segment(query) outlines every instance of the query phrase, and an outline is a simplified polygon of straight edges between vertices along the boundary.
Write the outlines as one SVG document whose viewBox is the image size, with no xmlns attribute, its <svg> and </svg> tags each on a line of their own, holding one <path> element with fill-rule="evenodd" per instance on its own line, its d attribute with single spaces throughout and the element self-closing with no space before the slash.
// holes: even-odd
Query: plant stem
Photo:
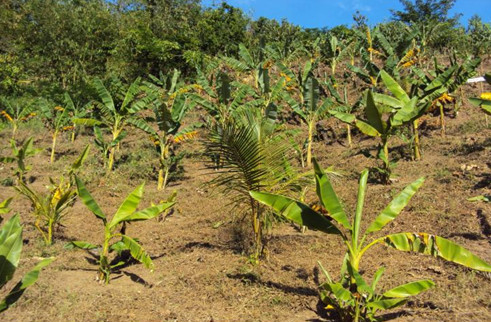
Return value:
<svg viewBox="0 0 491 322">
<path fill-rule="evenodd" d="M 440 118 L 441 132 L 441 136 L 444 137 L 445 135 L 445 126 L 444 113 L 443 104 L 440 104 L 439 108 L 440 112 Z"/>
<path fill-rule="evenodd" d="M 307 167 L 310 168 L 312 164 L 312 142 L 313 134 L 314 122 L 311 121 L 309 124 L 308 142 L 307 151 Z"/>
<path fill-rule="evenodd" d="M 108 171 L 112 171 L 114 161 L 115 149 L 113 146 L 112 148 L 110 148 L 108 160 Z"/>
<path fill-rule="evenodd" d="M 346 124 L 347 128 L 347 134 L 348 144 L 351 149 L 352 146 L 352 141 L 351 132 L 351 128 L 350 124 Z"/>
<path fill-rule="evenodd" d="M 419 132 L 418 127 L 418 119 L 417 119 L 413 121 L 413 126 L 414 144 L 414 156 L 415 160 L 419 160 L 421 159 L 420 148 Z"/>
<path fill-rule="evenodd" d="M 56 141 L 58 132 L 59 131 L 55 130 L 52 137 L 52 147 L 51 152 L 50 163 L 52 163 L 54 162 L 55 154 Z"/>
</svg>

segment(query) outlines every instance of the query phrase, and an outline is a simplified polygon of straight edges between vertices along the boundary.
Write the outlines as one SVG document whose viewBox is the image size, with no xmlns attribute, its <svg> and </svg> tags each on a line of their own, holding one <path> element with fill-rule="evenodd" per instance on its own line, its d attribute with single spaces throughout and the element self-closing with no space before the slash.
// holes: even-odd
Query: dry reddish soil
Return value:
<svg viewBox="0 0 491 322">
<path fill-rule="evenodd" d="M 24 226 L 24 245 L 20 267 L 14 279 L 18 279 L 42 257 L 56 255 L 56 261 L 43 271 L 36 285 L 29 288 L 17 304 L 2 314 L 2 321 L 328 321 L 319 303 L 317 287 L 323 280 L 316 262 L 320 260 L 330 273 L 336 277 L 344 254 L 339 239 L 314 231 L 300 232 L 288 223 L 275 224 L 268 245 L 268 259 L 256 266 L 250 265 L 240 243 L 240 225 L 224 196 L 205 185 L 215 174 L 204 167 L 201 142 L 185 142 L 181 148 L 189 154 L 183 161 L 184 173 L 163 192 L 156 191 L 156 164 L 145 136 L 134 132 L 123 143 L 114 174 L 105 177 L 97 150 L 93 147 L 81 176 L 106 213 L 113 214 L 126 195 L 144 180 L 147 184 L 142 206 L 164 199 L 174 190 L 178 190 L 178 203 L 173 214 L 162 221 L 152 220 L 130 224 L 127 234 L 137 237 L 154 260 L 155 270 L 151 273 L 141 265 L 132 263 L 113 275 L 110 285 L 101 285 L 96 281 L 97 269 L 90 254 L 81 250 L 67 250 L 62 247 L 68 241 L 80 239 L 100 244 L 103 232 L 101 223 L 78 200 L 57 232 L 54 245 L 46 248 L 32 224 L 33 220 L 28 201 L 15 193 L 13 187 L 1 186 L 0 199 L 16 195 L 12 204 L 13 212 L 20 212 Z M 390 224 L 384 232 L 428 232 L 448 238 L 462 245 L 487 261 L 491 263 L 491 208 L 489 203 L 466 201 L 471 197 L 491 194 L 491 129 L 480 110 L 465 103 L 456 117 L 446 117 L 447 133 L 441 137 L 437 117 L 428 117 L 422 128 L 423 160 L 416 162 L 409 159 L 410 154 L 401 140 L 394 138 L 391 142 L 391 157 L 403 156 L 394 171 L 398 178 L 392 185 L 369 184 L 364 218 L 372 218 L 406 185 L 421 176 L 426 176 L 426 182 L 396 221 Z M 428 256 L 404 253 L 378 246 L 366 254 L 361 265 L 362 272 L 369 280 L 378 267 L 385 266 L 387 270 L 379 285 L 383 289 L 419 279 L 433 279 L 438 286 L 414 298 L 405 306 L 388 312 L 383 318 L 404 321 L 491 321 L 491 282 L 489 274 L 480 273 Z M 332 166 L 344 174 L 333 182 L 348 211 L 354 209 L 358 175 L 363 168 L 375 165 L 375 160 L 366 158 L 362 152 L 373 147 L 375 141 L 354 133 L 353 148 L 345 147 L 344 127 L 333 120 L 323 121 L 323 126 L 333 128 L 338 137 L 314 144 L 315 154 L 323 166 Z M 35 146 L 46 150 L 30 160 L 33 168 L 29 175 L 34 189 L 41 191 L 50 177 L 57 177 L 92 140 L 89 131 L 70 144 L 67 134 L 60 139 L 56 163 L 49 164 L 50 135 L 37 123 L 28 123 L 20 130 L 19 139 L 35 136 Z M 0 134 L 2 140 L 1 155 L 8 155 L 10 130 L 5 128 Z M 1 165 L 0 181 L 11 176 L 11 166 Z M 477 87 L 465 86 L 467 96 L 477 92 Z M 310 191 L 312 196 L 316 186 L 312 184 Z"/>
</svg>

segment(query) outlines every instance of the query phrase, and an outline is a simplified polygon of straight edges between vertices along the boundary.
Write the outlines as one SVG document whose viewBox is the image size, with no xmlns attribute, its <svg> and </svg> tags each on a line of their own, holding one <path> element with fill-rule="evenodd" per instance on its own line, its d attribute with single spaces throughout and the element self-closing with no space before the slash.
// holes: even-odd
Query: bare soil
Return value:
<svg viewBox="0 0 491 322">
<path fill-rule="evenodd" d="M 89 253 L 79 250 L 67 250 L 62 247 L 68 241 L 80 239 L 100 244 L 103 232 L 102 225 L 80 201 L 76 202 L 57 233 L 54 245 L 46 248 L 35 229 L 28 201 L 15 193 L 12 187 L 2 186 L 0 200 L 10 196 L 17 196 L 12 203 L 13 212 L 19 212 L 24 224 L 24 245 L 20 267 L 14 279 L 18 279 L 38 262 L 39 257 L 56 256 L 56 260 L 42 272 L 37 284 L 29 288 L 17 304 L 2 315 L 2 321 L 319 321 L 328 320 L 319 304 L 317 286 L 324 281 L 316 261 L 320 261 L 334 277 L 340 269 L 343 253 L 339 239 L 313 231 L 300 232 L 289 223 L 275 224 L 268 245 L 268 259 L 256 266 L 251 265 L 241 247 L 239 226 L 249 227 L 237 220 L 224 197 L 206 185 L 215 173 L 204 167 L 201 143 L 197 141 L 184 143 L 182 149 L 189 153 L 183 162 L 184 174 L 163 192 L 157 192 L 155 167 L 158 159 L 152 157 L 146 136 L 134 133 L 123 142 L 118 158 L 126 161 L 117 163 L 114 174 L 104 176 L 98 150 L 93 147 L 82 176 L 88 188 L 107 214 L 112 215 L 122 201 L 139 183 L 146 180 L 146 189 L 142 206 L 164 199 L 174 190 L 178 190 L 178 203 L 175 212 L 163 221 L 152 220 L 130 224 L 128 234 L 139 239 L 154 261 L 156 270 L 152 273 L 134 262 L 113 275 L 110 285 L 101 285 L 96 281 L 97 269 Z M 491 263 L 491 207 L 489 203 L 466 201 L 471 197 L 491 194 L 491 128 L 480 110 L 466 103 L 455 117 L 446 117 L 447 133 L 441 137 L 437 117 L 428 117 L 422 129 L 423 160 L 415 162 L 409 159 L 410 152 L 401 140 L 394 138 L 391 142 L 391 157 L 401 157 L 394 172 L 399 178 L 391 185 L 369 184 L 365 210 L 366 221 L 381 211 L 394 195 L 406 185 L 421 176 L 427 177 L 424 185 L 396 221 L 383 232 L 426 232 L 439 235 L 457 242 Z M 380 284 L 381 289 L 420 279 L 433 279 L 438 286 L 414 298 L 405 306 L 387 313 L 384 318 L 399 321 L 491 321 L 491 275 L 477 272 L 428 256 L 398 252 L 379 246 L 366 255 L 361 265 L 362 272 L 369 280 L 378 267 L 385 266 L 387 270 Z M 332 166 L 344 174 L 333 183 L 348 210 L 354 210 L 358 176 L 362 169 L 375 165 L 375 160 L 366 158 L 362 152 L 375 146 L 375 141 L 355 134 L 353 148 L 345 147 L 344 127 L 332 119 L 321 124 L 332 129 L 338 136 L 314 144 L 314 153 L 323 166 Z M 50 177 L 58 177 L 92 139 L 89 131 L 71 144 L 67 135 L 60 138 L 56 163 L 49 164 L 50 134 L 36 124 L 28 123 L 20 130 L 19 139 L 34 135 L 36 146 L 46 150 L 30 160 L 32 186 L 40 192 Z M 5 128 L 0 134 L 2 141 L 0 155 L 8 155 L 10 130 Z M 1 165 L 0 181 L 11 176 L 11 166 Z M 466 86 L 467 97 L 478 91 L 476 87 Z"/>
</svg>

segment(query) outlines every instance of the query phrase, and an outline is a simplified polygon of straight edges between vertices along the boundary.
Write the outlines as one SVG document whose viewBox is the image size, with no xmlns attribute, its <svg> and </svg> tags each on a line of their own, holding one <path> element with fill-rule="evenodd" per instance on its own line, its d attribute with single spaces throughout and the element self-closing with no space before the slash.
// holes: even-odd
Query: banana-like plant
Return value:
<svg viewBox="0 0 491 322">
<path fill-rule="evenodd" d="M 334 76 L 336 72 L 336 69 L 338 65 L 350 52 L 352 48 L 351 47 L 355 46 L 355 42 L 352 40 L 345 44 L 341 41 L 339 41 L 337 37 L 332 35 L 326 39 L 323 52 L 323 57 L 328 63 L 331 69 L 331 74 Z"/>
<path fill-rule="evenodd" d="M 105 127 L 110 130 L 112 137 L 106 162 L 108 171 L 113 171 L 116 149 L 124 136 L 124 131 L 127 126 L 132 126 L 146 131 L 150 130 L 149 126 L 137 115 L 138 112 L 148 107 L 155 98 L 145 95 L 141 87 L 141 79 L 137 78 L 129 87 L 125 93 L 115 93 L 115 95 L 122 94 L 123 98 L 122 101 L 116 104 L 112 95 L 104 85 L 100 79 L 96 78 L 94 82 L 94 86 L 99 96 L 100 101 L 96 102 L 96 106 L 100 114 L 100 119 L 90 118 L 77 118 L 73 119 L 73 123 L 83 125 Z"/>
<path fill-rule="evenodd" d="M 23 122 L 25 122 L 30 119 L 37 115 L 36 108 L 37 101 L 21 98 L 12 98 L 0 97 L 0 115 L 11 125 L 12 129 L 12 139 L 14 139 L 19 126 Z"/>
<path fill-rule="evenodd" d="M 11 280 L 19 264 L 23 244 L 22 233 L 23 229 L 20 222 L 18 213 L 9 219 L 2 227 L 0 231 L 0 289 L 3 289 L 6 283 Z M 50 264 L 55 258 L 46 258 L 40 262 L 22 278 L 6 296 L 0 303 L 0 313 L 6 310 L 21 298 L 26 289 L 37 281 L 41 269 Z"/>
<path fill-rule="evenodd" d="M 231 57 L 223 57 L 222 60 L 228 65 L 237 71 L 241 73 L 248 73 L 252 76 L 253 80 L 253 84 L 254 88 L 259 88 L 259 81 L 261 77 L 261 73 L 265 71 L 264 70 L 265 65 L 272 64 L 264 61 L 263 52 L 263 47 L 259 47 L 259 53 L 258 57 L 254 57 L 254 56 L 251 52 L 242 42 L 239 46 L 239 60 Z"/>
<path fill-rule="evenodd" d="M 338 111 L 332 111 L 331 114 L 342 121 L 350 124 L 354 123 L 357 128 L 366 135 L 374 137 L 380 137 L 381 142 L 377 156 L 383 163 L 381 168 L 376 168 L 380 174 L 383 182 L 387 184 L 390 183 L 391 169 L 392 165 L 389 155 L 388 145 L 390 137 L 394 135 L 398 129 L 400 127 L 411 122 L 421 114 L 425 105 L 417 106 L 418 101 L 416 96 L 404 102 L 404 106 L 398 109 L 385 105 L 376 103 L 375 98 L 375 94 L 369 89 L 366 94 L 365 105 L 365 113 L 366 119 L 362 119 L 350 114 Z"/>
<path fill-rule="evenodd" d="M 455 53 L 450 58 L 450 66 L 447 68 L 440 67 L 435 57 L 434 62 L 434 69 L 428 71 L 428 75 L 421 70 L 416 68 L 413 70 L 416 76 L 416 81 L 420 88 L 430 88 L 436 85 L 445 90 L 440 91 L 440 95 L 435 97 L 435 95 L 432 96 L 433 99 L 429 111 L 438 108 L 440 115 L 441 135 L 445 136 L 445 129 L 444 108 L 446 103 L 455 101 L 454 94 L 465 84 L 467 80 L 475 74 L 476 70 L 482 59 L 467 57 L 464 61 L 459 62 Z"/>
<path fill-rule="evenodd" d="M 53 106 L 53 104 L 45 100 L 40 101 L 40 109 L 45 122 L 46 127 L 51 131 L 52 137 L 52 145 L 51 150 L 50 161 L 52 164 L 55 160 L 55 151 L 58 137 L 59 133 L 67 130 L 71 129 L 70 125 L 70 105 L 65 105 L 65 107 L 58 105 Z"/>
<path fill-rule="evenodd" d="M 62 175 L 57 182 L 50 178 L 50 183 L 47 187 L 48 191 L 44 193 L 37 192 L 21 181 L 15 188 L 19 193 L 28 198 L 33 209 L 33 214 L 35 218 L 34 226 L 38 230 L 47 246 L 52 245 L 54 232 L 56 228 L 62 221 L 67 214 L 69 208 L 72 207 L 76 197 L 76 192 L 74 188 L 73 176 L 82 166 L 89 152 L 89 145 L 87 145 L 81 154 L 72 165 L 68 173 L 68 180 Z"/>
<path fill-rule="evenodd" d="M 26 164 L 27 158 L 33 156 L 43 150 L 33 148 L 33 138 L 31 137 L 24 141 L 21 147 L 17 147 L 15 140 L 12 139 L 11 142 L 12 156 L 0 158 L 0 162 L 9 163 L 17 163 L 17 167 L 14 172 L 14 174 L 17 178 L 18 182 L 24 182 L 25 175 L 32 167 Z"/>
<path fill-rule="evenodd" d="M 179 83 L 180 72 L 175 69 L 172 77 L 164 77 L 162 74 L 160 79 L 151 76 L 153 83 L 146 83 L 147 90 L 151 92 L 156 98 L 153 109 L 155 118 L 148 120 L 147 132 L 150 136 L 159 157 L 158 190 L 164 190 L 168 180 L 170 168 L 175 165 L 179 158 L 174 158 L 174 145 L 185 140 L 195 137 L 197 133 L 196 129 L 202 124 L 194 124 L 188 127 L 182 128 L 182 122 L 187 113 L 195 107 L 196 101 L 185 95 L 192 90 L 200 87 L 196 85 L 183 85 Z M 158 129 L 152 128 L 150 122 L 156 121 Z"/>
<path fill-rule="evenodd" d="M 315 62 L 307 61 L 301 75 L 296 76 L 296 88 L 298 88 L 299 99 L 298 101 L 294 100 L 290 94 L 285 91 L 283 96 L 285 100 L 292 109 L 295 114 L 297 114 L 308 127 L 308 136 L 306 140 L 306 161 L 307 167 L 311 168 L 312 152 L 312 145 L 317 123 L 322 117 L 326 115 L 329 107 L 331 107 L 333 102 L 326 98 L 320 105 L 320 91 L 319 82 L 313 73 Z M 285 76 L 292 80 L 294 74 L 282 66 Z"/>
<path fill-rule="evenodd" d="M 64 247 L 69 249 L 76 248 L 90 250 L 101 248 L 98 262 L 99 266 L 99 282 L 107 284 L 110 282 L 110 276 L 111 272 L 125 264 L 123 260 L 114 264 L 109 258 L 110 252 L 115 251 L 120 253 L 125 250 L 129 251 L 131 256 L 138 261 L 144 264 L 146 268 L 153 269 L 153 263 L 150 257 L 136 239 L 126 235 L 125 228 L 127 223 L 146 220 L 154 218 L 174 205 L 174 202 L 166 202 L 151 206 L 142 210 L 137 211 L 138 206 L 143 195 L 144 187 L 143 183 L 128 195 L 111 219 L 108 218 L 86 188 L 83 182 L 77 177 L 75 177 L 78 193 L 81 200 L 96 217 L 101 220 L 104 226 L 104 235 L 102 245 L 98 245 L 83 241 L 72 241 Z M 122 226 L 120 231 L 117 229 Z"/>
<path fill-rule="evenodd" d="M 340 95 L 335 86 L 337 86 L 335 78 L 331 77 L 326 79 L 325 84 L 331 96 L 335 101 L 336 106 L 329 110 L 328 109 L 328 113 L 336 117 L 342 116 L 338 112 L 344 113 L 344 115 L 349 115 L 353 113 L 354 109 L 360 105 L 363 99 L 360 99 L 356 102 L 354 104 L 350 104 L 348 97 L 348 91 L 346 86 L 344 86 L 342 96 Z M 352 145 L 351 126 L 351 122 L 346 122 L 346 126 L 348 145 L 350 148 Z"/>
<path fill-rule="evenodd" d="M 65 130 L 72 130 L 71 137 L 71 142 L 74 142 L 77 135 L 78 135 L 79 129 L 78 124 L 74 123 L 73 120 L 83 118 L 88 115 L 91 108 L 91 104 L 90 103 L 83 105 L 79 105 L 74 103 L 71 97 L 68 93 L 64 93 L 64 103 L 66 107 L 70 112 L 70 116 L 72 121 L 72 125 L 65 127 Z"/>
<path fill-rule="evenodd" d="M 435 286 L 431 280 L 422 280 L 398 286 L 381 294 L 377 292 L 375 288 L 378 281 L 384 272 L 384 268 L 378 269 L 374 276 L 373 282 L 370 286 L 360 274 L 360 265 L 366 252 L 373 247 L 380 244 L 402 251 L 420 253 L 440 258 L 480 271 L 491 272 L 491 265 L 481 259 L 464 248 L 445 238 L 425 233 L 402 232 L 369 239 L 370 234 L 377 232 L 393 221 L 401 212 L 424 182 L 424 178 L 419 179 L 410 184 L 398 194 L 394 198 L 380 214 L 369 224 L 363 233 L 361 227 L 365 227 L 362 220 L 365 195 L 367 187 L 368 170 L 364 170 L 361 174 L 359 183 L 358 196 L 355 214 L 350 220 L 334 190 L 330 180 L 314 159 L 317 195 L 321 204 L 328 212 L 327 216 L 313 209 L 302 202 L 280 195 L 254 191 L 249 192 L 252 198 L 272 208 L 278 213 L 297 224 L 340 237 L 345 245 L 346 251 L 339 281 L 335 281 L 325 270 L 327 282 L 320 286 L 320 295 L 323 302 L 327 305 L 327 309 L 336 310 L 343 321 L 371 321 L 378 310 L 390 309 L 405 303 L 409 297 Z"/>
</svg>

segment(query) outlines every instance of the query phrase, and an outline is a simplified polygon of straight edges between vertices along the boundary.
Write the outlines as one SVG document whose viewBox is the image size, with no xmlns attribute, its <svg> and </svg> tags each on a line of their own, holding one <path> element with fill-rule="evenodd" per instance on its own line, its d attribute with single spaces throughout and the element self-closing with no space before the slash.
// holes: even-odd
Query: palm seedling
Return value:
<svg viewBox="0 0 491 322">
<path fill-rule="evenodd" d="M 17 213 L 7 221 L 0 230 L 0 288 L 3 289 L 7 282 L 11 280 L 19 264 L 23 244 L 22 233 L 23 229 L 20 223 L 19 216 Z M 46 258 L 40 262 L 30 271 L 24 275 L 24 276 L 5 297 L 0 303 L 0 313 L 6 310 L 11 306 L 22 296 L 26 289 L 37 281 L 41 269 L 50 264 L 55 258 Z"/>
<path fill-rule="evenodd" d="M 103 222 L 104 229 L 104 233 L 102 245 L 97 245 L 82 241 L 73 241 L 64 246 L 69 249 L 78 248 L 88 250 L 101 249 L 98 262 L 99 268 L 99 281 L 108 284 L 110 281 L 110 274 L 116 269 L 126 263 L 122 260 L 115 263 L 109 259 L 110 253 L 114 251 L 121 252 L 127 250 L 134 259 L 144 264 L 146 268 L 153 269 L 153 263 L 150 257 L 136 239 L 126 235 L 125 228 L 127 223 L 146 220 L 154 218 L 174 205 L 174 202 L 166 202 L 151 206 L 142 210 L 137 211 L 138 206 L 143 195 L 144 184 L 137 187 L 123 202 L 111 219 L 109 219 L 89 192 L 82 181 L 76 177 L 75 179 L 77 186 L 78 194 L 81 200 L 94 215 Z M 121 226 L 121 230 L 117 229 Z"/>
<path fill-rule="evenodd" d="M 430 280 L 421 280 L 401 285 L 382 293 L 377 292 L 376 286 L 384 271 L 383 266 L 377 270 L 371 284 L 367 283 L 360 273 L 360 267 L 363 257 L 369 249 L 380 244 L 402 251 L 415 252 L 441 258 L 473 269 L 487 272 L 491 271 L 490 265 L 464 248 L 445 238 L 425 233 L 406 232 L 391 234 L 376 238 L 369 239 L 369 235 L 379 231 L 394 220 L 401 212 L 424 182 L 422 177 L 409 185 L 394 198 L 387 206 L 367 227 L 363 234 L 361 227 L 365 227 L 362 220 L 364 200 L 367 186 L 368 170 L 363 171 L 360 178 L 356 211 L 351 221 L 346 213 L 329 180 L 318 164 L 314 161 L 317 195 L 321 204 L 328 212 L 327 216 L 298 201 L 280 195 L 254 191 L 250 192 L 251 197 L 265 205 L 273 208 L 275 212 L 300 225 L 329 234 L 335 235 L 341 238 L 346 250 L 339 280 L 335 281 L 321 265 L 328 281 L 320 286 L 320 296 L 328 310 L 335 310 L 342 321 L 374 321 L 377 311 L 393 308 L 402 305 L 412 296 L 433 287 L 434 283 Z"/>
<path fill-rule="evenodd" d="M 140 85 L 141 81 L 138 77 L 129 87 L 125 93 L 114 93 L 117 95 L 122 95 L 122 100 L 117 105 L 111 94 L 99 78 L 94 81 L 94 86 L 99 96 L 100 101 L 96 102 L 96 107 L 98 108 L 100 119 L 90 118 L 79 118 L 73 119 L 73 123 L 83 125 L 102 127 L 108 128 L 111 134 L 111 139 L 108 149 L 108 154 L 104 156 L 107 166 L 107 171 L 112 171 L 114 163 L 116 150 L 120 142 L 126 135 L 125 129 L 130 125 L 149 132 L 150 129 L 144 121 L 138 117 L 137 113 L 146 108 L 155 99 L 144 94 Z"/>
<path fill-rule="evenodd" d="M 12 155 L 8 157 L 4 157 L 0 158 L 0 162 L 9 163 L 16 163 L 17 167 L 14 172 L 15 177 L 16 176 L 19 183 L 24 181 L 25 174 L 32 168 L 28 165 L 26 163 L 28 157 L 31 157 L 43 150 L 33 148 L 33 138 L 31 137 L 26 139 L 20 147 L 17 147 L 15 140 L 12 139 L 11 142 Z"/>
<path fill-rule="evenodd" d="M 250 190 L 286 192 L 297 192 L 301 190 L 299 183 L 304 178 L 290 166 L 286 147 L 282 143 L 282 139 L 274 120 L 263 116 L 259 110 L 251 110 L 236 114 L 235 118 L 229 120 L 224 124 L 217 124 L 212 130 L 206 146 L 209 154 L 219 156 L 221 165 L 218 176 L 211 181 L 212 185 L 221 188 L 226 195 L 230 197 L 234 209 L 240 209 L 249 220 L 252 229 L 253 241 L 253 249 L 250 259 L 255 264 L 264 254 L 264 231 L 269 218 L 261 205 L 248 194 Z"/>
</svg>

